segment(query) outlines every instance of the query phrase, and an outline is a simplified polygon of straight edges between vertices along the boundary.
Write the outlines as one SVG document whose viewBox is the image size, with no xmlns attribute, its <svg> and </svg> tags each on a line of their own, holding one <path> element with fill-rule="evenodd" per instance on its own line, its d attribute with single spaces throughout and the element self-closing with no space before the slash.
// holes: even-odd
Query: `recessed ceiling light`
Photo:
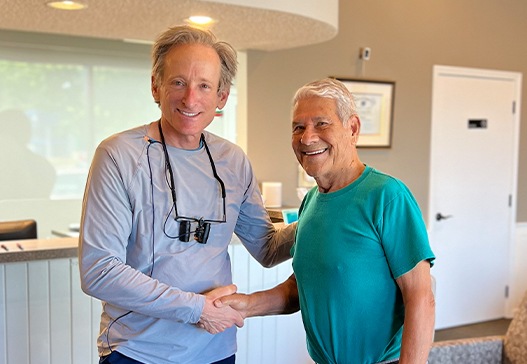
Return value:
<svg viewBox="0 0 527 364">
<path fill-rule="evenodd" d="M 48 6 L 55 9 L 66 10 L 79 10 L 87 8 L 87 4 L 83 2 L 77 1 L 68 0 L 65 0 L 61 1 L 49 1 L 45 4 Z"/>
<path fill-rule="evenodd" d="M 205 26 L 210 25 L 216 21 L 212 18 L 208 16 L 198 15 L 194 16 L 190 16 L 188 19 L 184 20 L 191 25 L 201 26 Z"/>
</svg>

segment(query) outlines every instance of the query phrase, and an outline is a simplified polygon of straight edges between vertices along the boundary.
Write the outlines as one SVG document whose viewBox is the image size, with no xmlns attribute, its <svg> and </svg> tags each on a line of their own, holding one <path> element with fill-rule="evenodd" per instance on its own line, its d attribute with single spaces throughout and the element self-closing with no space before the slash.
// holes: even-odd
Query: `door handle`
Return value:
<svg viewBox="0 0 527 364">
<path fill-rule="evenodd" d="M 437 213 L 436 216 L 436 221 L 439 221 L 451 218 L 452 217 L 454 216 L 450 215 L 442 215 L 441 213 Z"/>
</svg>

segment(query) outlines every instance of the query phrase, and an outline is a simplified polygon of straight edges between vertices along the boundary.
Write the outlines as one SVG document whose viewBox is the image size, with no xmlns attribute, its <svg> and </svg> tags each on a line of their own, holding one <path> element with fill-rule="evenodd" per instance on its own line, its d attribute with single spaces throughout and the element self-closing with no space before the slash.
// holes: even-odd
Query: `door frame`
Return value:
<svg viewBox="0 0 527 364">
<path fill-rule="evenodd" d="M 508 317 L 512 317 L 514 307 L 511 298 L 515 296 L 515 290 L 518 288 L 512 286 L 514 282 L 514 259 L 515 235 L 517 208 L 517 196 L 520 131 L 521 99 L 522 74 L 517 72 L 472 68 L 437 65 L 433 65 L 433 72 L 431 114 L 430 164 L 430 170 L 428 211 L 429 235 L 432 236 L 437 209 L 434 203 L 436 190 L 435 183 L 434 154 L 435 143 L 438 143 L 434 139 L 434 123 L 439 122 L 435 116 L 434 103 L 436 92 L 436 80 L 440 77 L 446 75 L 462 77 L 471 77 L 510 80 L 515 84 L 515 95 L 513 119 L 513 136 L 511 190 L 511 209 L 509 225 L 509 260 L 508 275 L 509 293 L 505 300 L 504 314 Z"/>
</svg>

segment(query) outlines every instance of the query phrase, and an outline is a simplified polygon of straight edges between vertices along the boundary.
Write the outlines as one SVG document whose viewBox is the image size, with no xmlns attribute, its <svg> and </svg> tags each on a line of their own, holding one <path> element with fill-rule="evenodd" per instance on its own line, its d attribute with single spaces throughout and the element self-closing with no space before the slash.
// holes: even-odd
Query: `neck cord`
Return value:
<svg viewBox="0 0 527 364">
<path fill-rule="evenodd" d="M 158 123 L 158 127 L 165 158 L 166 167 L 169 173 L 170 179 L 169 187 L 171 191 L 171 194 L 174 205 L 174 209 L 177 219 L 178 215 L 177 206 L 176 200 L 177 201 L 175 189 L 175 185 L 172 167 L 170 162 L 165 140 L 161 124 L 161 118 Z M 226 222 L 226 201 L 225 203 L 226 195 L 226 191 L 224 183 L 217 173 L 217 171 L 211 154 L 207 144 L 203 133 L 201 133 L 200 139 L 200 143 L 203 143 L 210 162 L 214 178 L 217 180 L 220 185 L 222 202 L 223 202 L 223 219 L 217 222 Z M 215 220 L 209 220 L 212 221 L 217 221 Z"/>
<path fill-rule="evenodd" d="M 161 125 L 161 118 L 158 123 L 159 132 L 165 157 L 165 161 L 166 167 L 168 170 L 170 178 L 169 189 L 170 187 L 172 199 L 174 203 L 174 207 L 176 216 L 178 216 L 176 200 L 176 195 L 174 181 L 173 173 L 169 159 L 169 157 Z"/>
</svg>

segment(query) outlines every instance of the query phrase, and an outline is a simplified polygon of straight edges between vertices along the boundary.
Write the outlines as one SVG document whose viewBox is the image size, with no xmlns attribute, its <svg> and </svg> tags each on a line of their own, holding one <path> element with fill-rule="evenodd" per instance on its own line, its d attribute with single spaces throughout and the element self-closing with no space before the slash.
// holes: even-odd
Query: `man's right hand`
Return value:
<svg viewBox="0 0 527 364">
<path fill-rule="evenodd" d="M 283 314 L 290 314 L 299 311 L 299 302 L 296 278 L 293 273 L 287 280 L 273 288 L 264 291 L 260 291 L 249 294 L 233 293 L 233 294 L 218 297 L 214 302 L 215 306 L 218 308 L 230 307 L 238 311 L 243 319 L 250 317 Z"/>
<path fill-rule="evenodd" d="M 214 303 L 216 307 L 220 308 L 225 306 L 229 306 L 238 311 L 243 319 L 247 318 L 249 314 L 248 310 L 250 305 L 249 303 L 250 299 L 250 295 L 239 293 L 235 293 L 230 295 L 221 297 L 215 300 Z"/>
<path fill-rule="evenodd" d="M 205 296 L 205 304 L 200 319 L 197 324 L 200 327 L 212 334 L 216 334 L 224 331 L 234 325 L 242 328 L 244 324 L 244 316 L 233 308 L 228 305 L 215 305 L 214 301 L 221 297 L 231 295 L 236 293 L 237 288 L 233 283 L 232 285 L 217 288 L 204 294 Z"/>
</svg>

